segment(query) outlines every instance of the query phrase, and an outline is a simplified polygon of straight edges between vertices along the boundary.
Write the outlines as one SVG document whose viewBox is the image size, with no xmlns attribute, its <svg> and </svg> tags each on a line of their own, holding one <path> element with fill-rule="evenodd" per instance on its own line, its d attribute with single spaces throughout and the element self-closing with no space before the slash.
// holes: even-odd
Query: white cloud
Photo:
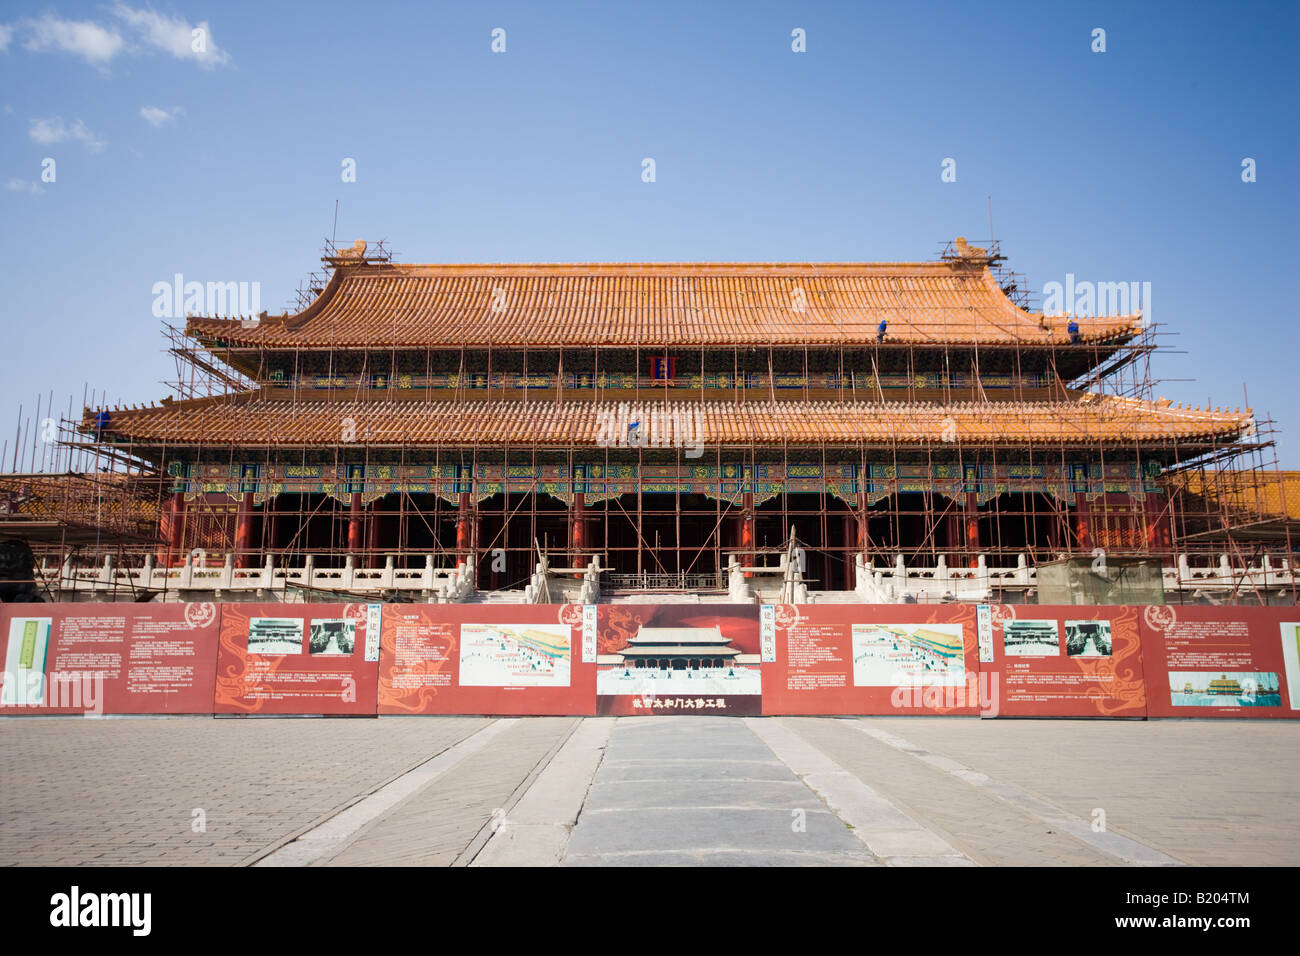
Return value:
<svg viewBox="0 0 1300 956">
<path fill-rule="evenodd" d="M 106 24 L 65 19 L 48 12 L 39 19 L 28 18 L 11 25 L 0 25 L 0 53 L 4 51 L 15 34 L 23 36 L 23 46 L 30 52 L 62 51 L 79 56 L 92 65 L 104 68 L 121 53 L 162 52 L 208 69 L 229 63 L 230 55 L 216 44 L 206 21 L 191 25 L 184 17 L 161 14 L 148 7 L 135 8 L 119 0 L 112 8 L 112 15 L 119 22 Z"/>
<path fill-rule="evenodd" d="M 190 60 L 207 69 L 228 63 L 230 55 L 215 44 L 207 21 L 202 21 L 192 26 L 184 17 L 169 17 L 147 8 L 135 9 L 119 1 L 113 9 L 113 14 L 134 30 L 138 39 L 148 46 L 170 54 L 175 58 Z"/>
<path fill-rule="evenodd" d="M 64 20 L 48 13 L 39 20 L 25 20 L 22 24 L 28 36 L 24 45 L 27 50 L 37 52 L 54 49 L 80 56 L 92 65 L 103 66 L 121 51 L 125 41 L 116 30 L 99 26 L 93 22 Z"/>
<path fill-rule="evenodd" d="M 37 183 L 33 181 L 28 181 L 17 178 L 9 178 L 5 184 L 5 188 L 14 192 L 27 192 L 33 195 L 38 195 L 43 192 L 43 188 Z"/>
<path fill-rule="evenodd" d="M 142 118 L 155 127 L 160 127 L 173 121 L 184 112 L 179 106 L 168 109 L 150 105 L 146 105 L 139 111 Z"/>
<path fill-rule="evenodd" d="M 60 117 L 34 118 L 29 121 L 29 138 L 40 145 L 49 145 L 64 142 L 81 142 L 92 152 L 98 152 L 105 147 L 106 143 L 90 131 L 79 118 L 68 124 Z"/>
</svg>

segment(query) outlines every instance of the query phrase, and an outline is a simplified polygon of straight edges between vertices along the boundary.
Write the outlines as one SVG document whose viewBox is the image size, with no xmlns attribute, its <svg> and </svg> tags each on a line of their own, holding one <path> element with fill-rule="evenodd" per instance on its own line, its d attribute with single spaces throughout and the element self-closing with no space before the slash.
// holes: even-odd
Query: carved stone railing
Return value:
<svg viewBox="0 0 1300 956">
<path fill-rule="evenodd" d="M 988 567 L 985 555 L 978 556 L 975 568 L 949 568 L 941 555 L 933 566 L 907 566 L 902 555 L 897 555 L 892 566 L 876 567 L 869 556 L 860 554 L 855 559 L 856 593 L 864 603 L 885 603 L 988 602 L 1008 592 L 1026 599 L 1036 596 L 1038 581 L 1036 569 L 1028 564 L 1026 555 L 1020 554 L 1015 567 Z M 1161 568 L 1163 587 L 1167 598 L 1202 598 L 1218 601 L 1249 598 L 1260 592 L 1280 601 L 1294 601 L 1298 582 L 1288 560 L 1263 556 L 1259 564 L 1234 567 L 1224 554 L 1214 566 L 1192 566 L 1187 555 L 1179 555 L 1176 566 Z"/>
<path fill-rule="evenodd" d="M 336 595 L 340 598 L 379 599 L 390 596 L 430 603 L 452 603 L 465 601 L 475 592 L 464 562 L 451 569 L 435 567 L 430 554 L 422 569 L 397 568 L 390 555 L 383 568 L 358 568 L 352 556 L 347 556 L 343 567 L 316 567 L 313 556 L 308 554 L 298 566 L 277 566 L 274 556 L 268 555 L 263 566 L 255 568 L 235 568 L 233 556 L 227 556 L 222 565 L 209 567 L 191 555 L 180 568 L 157 568 L 152 556 L 146 556 L 140 567 L 119 568 L 113 555 L 107 555 L 99 568 L 80 568 L 43 562 L 36 569 L 36 588 L 47 600 L 243 600 L 260 599 L 321 600 Z"/>
<path fill-rule="evenodd" d="M 295 565 L 278 566 L 271 555 L 260 568 L 235 568 L 232 556 L 210 568 L 191 556 L 180 568 L 158 568 L 150 555 L 138 567 L 119 567 L 111 554 L 97 567 L 79 567 L 42 560 L 35 569 L 36 590 L 49 601 L 228 600 L 402 600 L 435 603 L 455 603 L 484 599 L 489 592 L 476 592 L 464 562 L 453 568 L 435 568 L 431 554 L 420 569 L 397 568 L 391 555 L 382 568 L 359 568 L 350 556 L 341 567 L 317 567 L 311 554 Z M 990 567 L 981 555 L 973 568 L 949 567 L 941 555 L 933 566 L 907 565 L 899 554 L 892 565 L 876 566 L 868 554 L 855 557 L 856 588 L 842 592 L 810 591 L 803 577 L 801 548 L 781 554 L 777 566 L 741 566 L 735 557 L 723 572 L 685 575 L 610 575 L 596 555 L 585 568 L 551 568 L 543 554 L 527 587 L 518 594 L 524 603 L 599 603 L 602 587 L 651 591 L 725 591 L 734 602 L 795 603 L 851 600 L 866 603 L 986 602 L 1008 598 L 1032 602 L 1037 595 L 1038 575 L 1022 553 L 1014 567 Z M 1168 600 L 1253 601 L 1259 594 L 1276 603 L 1292 603 L 1299 582 L 1288 560 L 1264 556 L 1258 563 L 1234 566 L 1225 554 L 1214 564 L 1192 564 L 1186 555 L 1179 555 L 1175 566 L 1162 568 L 1163 586 Z"/>
<path fill-rule="evenodd" d="M 601 589 L 601 575 L 604 569 L 601 564 L 599 555 L 592 555 L 590 561 L 584 568 L 551 568 L 546 554 L 538 548 L 538 560 L 534 572 L 524 590 L 524 603 L 550 604 L 555 603 L 572 603 L 591 604 L 598 603 Z"/>
</svg>

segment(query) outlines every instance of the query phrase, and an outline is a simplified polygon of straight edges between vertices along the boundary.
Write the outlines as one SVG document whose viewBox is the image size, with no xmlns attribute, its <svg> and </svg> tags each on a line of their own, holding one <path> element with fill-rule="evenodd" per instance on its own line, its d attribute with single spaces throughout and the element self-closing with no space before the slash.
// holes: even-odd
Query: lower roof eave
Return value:
<svg viewBox="0 0 1300 956">
<path fill-rule="evenodd" d="M 942 441 L 904 440 L 893 442 L 768 442 L 748 441 L 691 443 L 679 447 L 683 449 L 698 447 L 715 450 L 748 452 L 756 447 L 776 451 L 811 451 L 892 452 L 896 450 L 943 451 L 1020 450 L 1037 452 L 1109 449 L 1169 452 L 1176 451 L 1179 460 L 1213 449 L 1221 449 L 1236 443 L 1233 439 L 1222 437 L 1198 439 L 1101 439 L 1066 441 L 1021 441 L 947 443 Z M 527 451 L 601 453 L 619 457 L 636 458 L 638 453 L 671 453 L 679 446 L 609 447 L 595 444 L 565 443 L 359 443 L 229 442 L 198 445 L 161 442 L 130 442 L 129 446 L 133 455 L 144 458 L 173 457 L 209 453 L 213 451 L 315 451 L 336 453 L 385 451 L 404 452 L 446 451 L 450 452 Z"/>
</svg>

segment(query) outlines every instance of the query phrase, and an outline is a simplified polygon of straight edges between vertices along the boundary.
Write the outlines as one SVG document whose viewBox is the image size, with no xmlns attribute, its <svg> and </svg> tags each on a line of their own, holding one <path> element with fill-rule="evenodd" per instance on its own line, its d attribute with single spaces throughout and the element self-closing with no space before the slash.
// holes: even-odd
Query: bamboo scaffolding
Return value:
<svg viewBox="0 0 1300 956">
<path fill-rule="evenodd" d="M 405 312 L 390 313 L 388 344 L 277 350 L 211 342 L 168 323 L 163 331 L 176 367 L 172 395 L 232 420 L 249 401 L 280 403 L 285 433 L 312 417 L 380 402 L 427 411 L 476 401 L 520 421 L 518 440 L 427 442 L 414 435 L 341 435 L 334 441 L 265 440 L 251 432 L 213 441 L 175 438 L 155 442 L 109 439 L 87 425 L 107 403 L 90 394 L 76 416 L 71 398 L 53 436 L 38 432 L 42 411 L 51 419 L 55 396 L 41 397 L 35 424 L 20 411 L 10 474 L 0 476 L 0 502 L 10 513 L 97 532 L 96 541 L 40 540 L 33 550 L 59 560 L 141 562 L 148 556 L 172 566 L 194 556 L 253 567 L 267 555 L 340 568 L 349 557 L 366 567 L 467 563 L 482 588 L 516 588 L 528 580 L 537 547 L 600 563 L 624 580 L 653 578 L 695 588 L 724 588 L 727 561 L 785 546 L 793 529 L 809 554 L 812 579 L 826 589 L 852 588 L 856 555 L 887 563 L 972 565 L 980 554 L 1005 565 L 1026 554 L 1031 564 L 1094 552 L 1210 562 L 1224 553 L 1243 566 L 1268 554 L 1289 558 L 1293 545 L 1272 420 L 1257 417 L 1253 434 L 1225 439 L 1211 428 L 1200 438 L 1092 435 L 1068 429 L 1069 409 L 1121 416 L 1126 403 L 1155 401 L 1150 358 L 1161 351 L 1159 327 L 1148 322 L 1131 340 L 986 346 L 942 336 L 863 346 L 831 327 L 824 343 L 665 347 L 661 342 L 569 348 L 512 343 L 503 323 L 501 344 L 456 342 L 401 349 L 392 344 Z M 710 455 L 693 460 L 680 440 L 666 448 L 616 442 L 599 447 L 586 432 L 541 442 L 539 424 L 586 402 L 605 409 L 621 401 L 662 423 L 679 413 L 771 416 L 814 414 L 823 403 L 842 402 L 868 416 L 917 417 L 936 409 L 964 425 L 948 440 L 892 433 L 883 440 L 801 438 L 792 427 L 766 441 L 751 433 L 716 443 Z M 636 465 L 636 491 L 588 499 L 589 469 Z M 269 476 L 331 469 L 348 490 L 289 491 Z M 698 390 L 641 372 L 651 357 L 699 371 Z M 989 244 L 997 280 L 1021 309 L 1030 307 L 1023 278 L 1002 271 L 996 244 Z M 790 466 L 816 464 L 822 477 L 816 491 L 793 490 Z M 325 274 L 308 282 L 318 296 L 348 252 L 327 243 Z M 677 308 L 707 310 L 687 276 L 673 299 Z M 998 437 L 1008 399 L 1029 438 Z M 852 491 L 830 488 L 829 472 L 853 467 Z M 609 276 L 609 293 L 642 308 L 620 276 Z M 780 476 L 778 493 L 755 496 L 763 473 Z M 433 467 L 423 491 L 397 475 Z M 774 283 L 751 308 L 772 308 L 781 293 Z M 1067 380 L 1062 363 L 1076 369 L 1081 348 L 1091 350 L 1083 372 Z M 392 259 L 381 243 L 365 261 L 380 267 Z M 777 393 L 784 376 L 801 380 L 791 399 Z M 1137 471 L 1121 481 L 1107 472 L 1111 464 Z M 630 390 L 610 387 L 614 375 L 630 377 Z M 710 458 L 716 477 L 692 477 Z M 452 375 L 454 386 L 435 386 L 438 375 Z M 918 327 L 943 328 L 942 316 Z M 568 478 L 547 480 L 546 468 Z"/>
</svg>

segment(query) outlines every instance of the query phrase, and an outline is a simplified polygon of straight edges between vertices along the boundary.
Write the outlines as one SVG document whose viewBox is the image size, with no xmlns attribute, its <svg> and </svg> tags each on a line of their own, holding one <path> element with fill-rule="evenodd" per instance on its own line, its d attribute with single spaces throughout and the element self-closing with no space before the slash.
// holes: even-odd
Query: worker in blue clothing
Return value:
<svg viewBox="0 0 1300 956">
<path fill-rule="evenodd" d="M 887 326 L 887 320 L 882 319 L 877 328 L 877 342 L 880 343 L 884 342 L 886 336 Z"/>
<path fill-rule="evenodd" d="M 1067 330 L 1072 344 L 1080 344 L 1081 340 L 1079 332 L 1079 326 L 1077 320 L 1072 318 L 1067 325 Z"/>
</svg>

